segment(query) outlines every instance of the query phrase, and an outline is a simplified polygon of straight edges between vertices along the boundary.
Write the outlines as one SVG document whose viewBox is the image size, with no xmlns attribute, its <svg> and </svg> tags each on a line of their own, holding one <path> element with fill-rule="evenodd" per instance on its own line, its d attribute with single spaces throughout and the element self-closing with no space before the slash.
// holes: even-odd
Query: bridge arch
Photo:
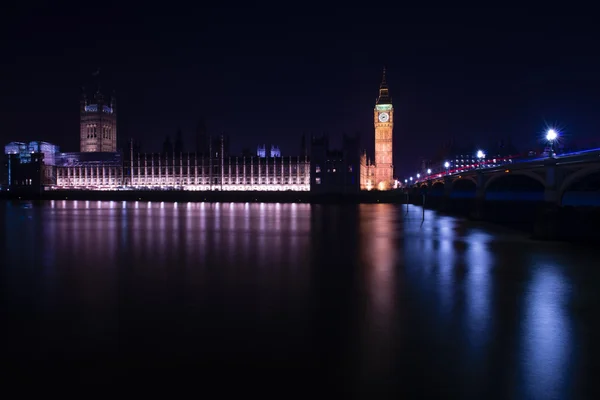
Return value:
<svg viewBox="0 0 600 400">
<path fill-rule="evenodd" d="M 456 185 L 458 183 L 460 184 L 466 182 L 464 181 L 469 181 L 473 183 L 476 187 L 477 185 L 477 181 L 474 177 L 468 176 L 466 177 L 458 177 L 457 179 L 453 180 L 451 185 L 453 189 Z"/>
<path fill-rule="evenodd" d="M 477 184 L 476 180 L 469 177 L 463 177 L 457 179 L 453 181 L 451 185 L 451 189 L 449 193 L 451 199 L 475 199 L 477 192 Z"/>
<path fill-rule="evenodd" d="M 539 182 L 545 189 L 546 185 L 545 180 L 540 176 L 532 172 L 526 171 L 519 171 L 517 172 L 501 173 L 494 175 L 487 180 L 484 185 L 484 191 L 487 191 L 490 186 L 494 183 L 501 179 L 504 179 L 517 176 L 524 176 L 530 178 L 535 181 Z"/>
<path fill-rule="evenodd" d="M 438 180 L 433 182 L 432 182 L 429 188 L 429 195 L 435 197 L 441 197 L 443 196 L 445 192 L 445 188 L 444 183 L 443 181 Z"/>
<path fill-rule="evenodd" d="M 574 184 L 590 176 L 600 172 L 600 165 L 594 165 L 581 169 L 566 177 L 562 183 L 559 192 L 559 199 L 561 199 L 566 191 Z"/>
<path fill-rule="evenodd" d="M 445 186 L 445 183 L 442 181 L 434 181 L 431 186 L 432 189 L 443 190 Z"/>
</svg>

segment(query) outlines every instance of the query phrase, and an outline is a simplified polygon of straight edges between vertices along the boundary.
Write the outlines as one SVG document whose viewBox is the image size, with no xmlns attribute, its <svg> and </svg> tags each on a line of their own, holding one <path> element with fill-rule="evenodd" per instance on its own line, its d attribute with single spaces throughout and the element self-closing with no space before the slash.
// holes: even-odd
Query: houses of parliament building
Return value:
<svg viewBox="0 0 600 400">
<path fill-rule="evenodd" d="M 209 137 L 204 128 L 197 131 L 197 147 L 195 152 L 183 152 L 181 147 L 159 153 L 143 153 L 136 151 L 132 144 L 127 151 L 117 151 L 117 107 L 115 95 L 107 98 L 98 90 L 90 99 L 84 91 L 80 100 L 80 152 L 59 152 L 58 146 L 45 142 L 12 142 L 5 146 L 6 166 L 5 184 L 10 188 L 23 186 L 40 187 L 44 190 L 119 190 L 260 191 L 354 192 L 373 189 L 384 190 L 391 189 L 393 182 L 392 149 L 393 109 L 384 73 L 375 107 L 375 163 L 371 162 L 363 152 L 361 156 L 357 138 L 344 137 L 342 150 L 330 150 L 327 138 L 311 138 L 309 145 L 304 144 L 301 154 L 294 156 L 282 156 L 278 153 L 235 156 L 229 153 L 227 137 Z"/>
</svg>

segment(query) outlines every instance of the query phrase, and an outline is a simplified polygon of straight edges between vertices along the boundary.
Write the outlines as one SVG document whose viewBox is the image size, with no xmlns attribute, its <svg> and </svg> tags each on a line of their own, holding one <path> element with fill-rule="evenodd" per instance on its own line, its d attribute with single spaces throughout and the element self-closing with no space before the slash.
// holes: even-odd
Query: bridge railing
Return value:
<svg viewBox="0 0 600 400">
<path fill-rule="evenodd" d="M 466 167 L 452 168 L 439 167 L 432 169 L 430 175 L 425 171 L 420 173 L 421 176 L 412 182 L 415 183 L 440 178 L 444 176 L 451 176 L 483 169 L 503 167 L 518 164 L 546 161 L 551 157 L 550 155 L 534 157 L 519 154 L 496 158 L 484 159 L 479 162 Z M 563 159 L 571 157 L 590 155 L 594 153 L 600 153 L 600 148 L 587 149 L 556 154 L 554 158 Z"/>
</svg>

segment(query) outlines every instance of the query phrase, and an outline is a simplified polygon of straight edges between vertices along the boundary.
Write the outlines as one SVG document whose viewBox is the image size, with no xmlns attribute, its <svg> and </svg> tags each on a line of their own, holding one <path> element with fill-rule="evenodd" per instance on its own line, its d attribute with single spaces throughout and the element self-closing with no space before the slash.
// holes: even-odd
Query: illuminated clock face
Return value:
<svg viewBox="0 0 600 400">
<path fill-rule="evenodd" d="M 389 114 L 384 112 L 379 114 L 379 121 L 382 122 L 387 122 L 389 119 Z"/>
</svg>

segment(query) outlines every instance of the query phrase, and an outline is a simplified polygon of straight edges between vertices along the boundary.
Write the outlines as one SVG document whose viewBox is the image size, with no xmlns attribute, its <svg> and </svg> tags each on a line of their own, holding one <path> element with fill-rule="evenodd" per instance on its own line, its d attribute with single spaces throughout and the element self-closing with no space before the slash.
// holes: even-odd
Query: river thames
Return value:
<svg viewBox="0 0 600 400">
<path fill-rule="evenodd" d="M 220 396 L 230 393 L 275 393 L 287 398 L 304 391 L 318 395 L 325 392 L 363 398 L 382 398 L 555 399 L 599 398 L 597 374 L 599 367 L 600 263 L 597 249 L 556 242 L 537 242 L 518 232 L 426 211 L 423 220 L 422 208 L 387 204 L 324 206 L 301 204 L 165 203 L 74 201 L 35 202 L 1 202 L 1 309 L 3 382 L 21 385 L 118 386 L 151 391 L 155 385 L 198 390 L 217 389 Z"/>
</svg>

